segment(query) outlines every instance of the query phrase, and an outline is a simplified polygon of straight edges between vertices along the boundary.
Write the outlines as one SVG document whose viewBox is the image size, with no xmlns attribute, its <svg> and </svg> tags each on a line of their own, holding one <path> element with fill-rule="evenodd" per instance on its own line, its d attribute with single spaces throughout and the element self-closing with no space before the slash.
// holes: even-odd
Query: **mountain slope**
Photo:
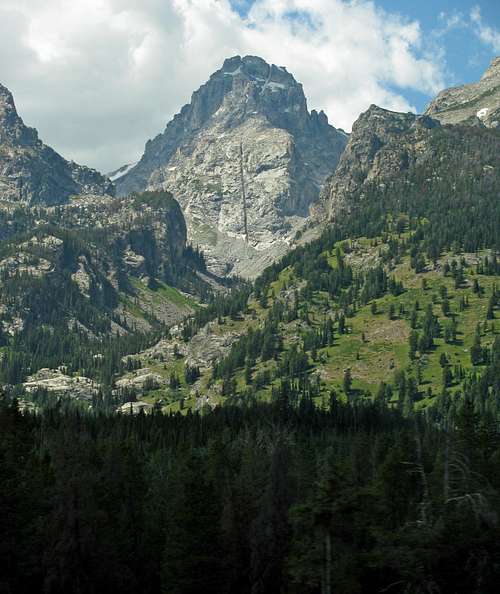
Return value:
<svg viewBox="0 0 500 594">
<path fill-rule="evenodd" d="M 419 243 L 411 232 L 323 244 L 287 258 L 289 263 L 268 282 L 260 283 L 246 304 L 234 315 L 220 313 L 205 325 L 182 332 L 131 358 L 136 367 L 116 382 L 118 398 L 136 396 L 151 405 L 159 401 L 168 412 L 238 401 L 273 400 L 282 386 L 286 386 L 291 400 L 309 392 L 317 404 L 327 402 L 332 391 L 352 401 L 378 395 L 383 385 L 382 397 L 401 407 L 424 407 L 435 404 L 443 391 L 453 394 L 460 392 L 463 380 L 471 374 L 483 372 L 499 330 L 498 323 L 500 300 L 496 291 L 500 265 L 490 250 L 456 254 L 444 251 L 433 263 L 424 257 L 422 266 L 415 271 L 412 251 Z M 139 383 L 145 369 L 162 376 L 161 389 L 145 390 Z M 473 354 L 478 335 L 480 345 L 479 354 Z M 345 385 L 346 370 L 351 382 Z"/>
<path fill-rule="evenodd" d="M 350 398 L 379 394 L 405 409 L 443 402 L 436 395 L 460 394 L 466 384 L 483 372 L 488 394 L 499 390 L 487 367 L 498 339 L 498 286 L 500 242 L 500 130 L 484 126 L 444 125 L 430 117 L 396 113 L 373 106 L 357 120 L 334 175 L 326 183 L 316 221 L 326 229 L 320 239 L 290 252 L 258 278 L 248 302 L 237 295 L 233 305 L 220 306 L 186 324 L 178 336 L 138 355 L 141 366 L 156 367 L 161 359 L 164 376 L 174 378 L 169 388 L 142 398 L 150 402 L 160 398 L 169 411 L 236 400 L 278 398 L 284 394 L 300 400 L 300 394 L 310 394 L 318 404 L 325 401 L 332 389 Z M 498 401 L 485 397 L 485 406 L 498 407 Z M 202 377 L 193 380 L 192 368 L 199 368 Z M 182 357 L 173 356 L 176 340 Z"/>
<path fill-rule="evenodd" d="M 324 113 L 308 112 L 302 86 L 283 68 L 268 64 L 259 57 L 237 57 L 226 60 L 221 69 L 212 75 L 209 81 L 193 94 L 192 99 L 167 126 L 164 133 L 147 143 L 144 154 L 138 164 L 116 180 L 117 191 L 121 195 L 146 188 L 163 188 L 172 191 L 185 213 L 190 240 L 204 250 L 210 268 L 220 273 L 230 271 L 234 274 L 253 277 L 268 263 L 287 250 L 298 228 L 302 226 L 311 204 L 317 199 L 322 183 L 335 168 L 347 140 L 347 135 L 330 126 Z M 242 167 L 245 193 L 245 205 L 242 196 Z"/>
<path fill-rule="evenodd" d="M 114 187 L 110 181 L 95 170 L 67 161 L 52 149 L 41 142 L 35 129 L 27 127 L 17 113 L 12 95 L 8 89 L 0 84 L 0 200 L 26 204 L 56 204 L 64 202 L 72 195 L 81 194 L 114 195 Z"/>
<path fill-rule="evenodd" d="M 356 203 L 356 197 L 360 195 L 364 188 L 372 183 L 381 183 L 390 178 L 396 179 L 406 173 L 411 166 L 434 159 L 435 155 L 428 147 L 428 140 L 432 130 L 440 126 L 439 122 L 425 116 L 392 112 L 373 105 L 360 116 L 353 126 L 351 135 L 345 151 L 334 174 L 326 183 L 322 193 L 322 201 L 326 206 L 329 219 L 343 209 L 351 209 Z"/>
<path fill-rule="evenodd" d="M 500 57 L 496 57 L 479 82 L 445 90 L 440 93 L 430 104 L 425 113 L 438 120 L 443 124 L 452 124 L 465 123 L 473 125 L 483 125 L 487 127 L 496 128 L 500 126 Z"/>
<path fill-rule="evenodd" d="M 1 377 L 4 383 L 15 384 L 41 367 L 56 368 L 61 365 L 81 375 L 107 373 L 115 369 L 122 355 L 147 345 L 169 326 L 194 313 L 200 301 L 212 294 L 214 280 L 207 277 L 202 256 L 187 245 L 185 222 L 178 204 L 169 194 L 145 192 L 128 199 L 105 197 L 78 197 L 58 207 L 17 208 L 10 213 L 4 211 L 0 226 L 3 239 L 0 245 L 0 343 L 5 353 L 0 363 Z"/>
<path fill-rule="evenodd" d="M 389 111 L 373 105 L 354 123 L 348 143 L 336 170 L 324 185 L 316 218 L 331 220 L 342 215 L 343 212 L 363 208 L 366 203 L 399 192 L 401 201 L 411 193 L 415 200 L 414 208 L 446 190 L 440 180 L 449 179 L 456 189 L 455 205 L 471 201 L 470 182 L 478 188 L 497 185 L 500 165 L 498 158 L 499 132 L 492 117 L 500 108 L 500 59 L 496 59 L 478 84 L 443 91 L 431 104 L 425 115 L 406 114 Z M 477 125 L 472 126 L 470 107 L 463 111 L 473 98 L 488 101 L 488 115 L 481 120 L 474 118 Z M 447 108 L 454 116 L 449 120 Z M 447 126 L 452 120 L 455 126 Z"/>
</svg>

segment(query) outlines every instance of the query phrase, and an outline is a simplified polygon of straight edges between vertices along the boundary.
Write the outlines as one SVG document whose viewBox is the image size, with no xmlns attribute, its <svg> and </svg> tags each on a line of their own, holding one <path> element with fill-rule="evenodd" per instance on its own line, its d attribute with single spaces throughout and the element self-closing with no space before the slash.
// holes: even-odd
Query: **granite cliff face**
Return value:
<svg viewBox="0 0 500 594">
<path fill-rule="evenodd" d="M 465 123 L 473 125 L 481 125 L 492 128 L 498 128 L 500 124 L 500 57 L 496 57 L 479 82 L 458 87 L 444 90 L 432 101 L 425 113 L 438 120 L 443 124 L 452 124 Z"/>
<path fill-rule="evenodd" d="M 396 113 L 373 105 L 360 116 L 353 126 L 351 136 L 334 175 L 327 182 L 322 193 L 321 203 L 329 220 L 345 210 L 349 210 L 352 203 L 352 198 L 366 186 L 377 180 L 381 183 L 386 179 L 403 175 L 411 167 L 424 160 L 436 157 L 428 148 L 426 141 L 431 130 L 440 126 L 439 122 L 427 116 L 420 116 L 410 113 Z"/>
<path fill-rule="evenodd" d="M 52 149 L 41 142 L 35 129 L 27 127 L 17 113 L 12 95 L 8 89 L 0 84 L 0 200 L 28 204 L 42 203 L 47 204 L 56 204 L 65 202 L 70 196 L 78 194 L 114 194 L 114 187 L 110 181 L 95 170 L 67 161 Z"/>
<path fill-rule="evenodd" d="M 229 273 L 253 277 L 272 261 L 288 250 L 297 230 L 304 224 L 311 204 L 317 199 L 323 182 L 334 171 L 347 140 L 347 135 L 329 125 L 325 114 L 308 110 L 302 87 L 286 69 L 268 64 L 260 58 L 236 56 L 225 61 L 223 67 L 211 76 L 209 81 L 194 93 L 191 101 L 167 126 L 164 132 L 148 142 L 142 159 L 124 175 L 116 179 L 117 191 L 122 196 L 136 191 L 159 188 L 171 191 L 181 205 L 187 221 L 189 239 L 205 252 L 209 268 L 218 273 Z"/>
</svg>

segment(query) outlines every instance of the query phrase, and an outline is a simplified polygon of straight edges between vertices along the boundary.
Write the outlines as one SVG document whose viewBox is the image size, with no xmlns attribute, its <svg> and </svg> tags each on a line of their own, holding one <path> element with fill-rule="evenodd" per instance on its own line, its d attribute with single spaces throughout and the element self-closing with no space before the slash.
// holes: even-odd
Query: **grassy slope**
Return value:
<svg viewBox="0 0 500 594">
<path fill-rule="evenodd" d="M 442 352 L 446 352 L 451 366 L 460 365 L 467 369 L 471 368 L 469 350 L 473 340 L 477 324 L 485 322 L 488 300 L 496 277 L 477 275 L 474 266 L 467 267 L 464 287 L 455 290 L 453 278 L 434 270 L 417 274 L 409 267 L 409 256 L 405 257 L 390 273 L 403 282 L 406 292 L 396 297 L 389 294 L 377 300 L 377 314 L 371 314 L 371 303 L 362 307 L 346 322 L 349 332 L 343 336 L 336 333 L 335 345 L 318 350 L 315 362 L 310 356 L 311 372 L 319 372 L 322 382 L 322 391 L 325 396 L 333 388 L 341 392 L 344 370 L 349 366 L 353 379 L 353 390 L 375 392 L 381 381 L 392 382 L 396 369 L 406 369 L 414 376 L 417 362 L 411 363 L 409 359 L 408 338 L 411 330 L 409 320 L 412 307 L 417 300 L 420 306 L 419 321 L 423 316 L 428 303 L 433 303 L 433 309 L 442 326 L 447 319 L 442 313 L 440 291 L 442 285 L 447 287 L 451 312 L 457 313 L 458 335 L 456 344 L 445 344 L 443 337 L 435 339 L 435 347 L 431 352 L 421 355 L 417 360 L 421 366 L 422 382 L 419 389 L 424 396 L 429 387 L 434 395 L 439 394 L 442 388 L 442 371 L 438 360 Z M 196 405 L 192 387 L 187 385 L 184 379 L 184 359 L 178 359 L 161 365 L 145 362 L 152 370 L 168 377 L 173 372 L 177 374 L 182 385 L 176 392 L 169 389 L 157 390 L 142 398 L 153 403 L 160 398 L 167 403 L 165 411 L 180 411 L 179 401 L 183 398 L 184 410 Z M 250 327 L 259 327 L 266 313 L 256 301 L 250 301 L 248 313 L 239 320 L 225 319 L 213 329 L 217 335 L 230 332 L 244 333 Z M 328 307 L 326 295 L 316 294 L 309 304 L 309 315 L 311 327 L 317 326 L 335 311 Z M 273 294 L 277 296 L 287 288 L 301 287 L 301 279 L 294 279 L 291 269 L 285 269 L 271 286 L 269 305 Z M 196 387 L 199 393 L 209 392 L 211 405 L 223 402 L 218 386 L 211 386 L 210 379 L 211 372 L 207 370 Z M 296 321 L 279 325 L 286 349 L 297 338 L 298 325 L 305 329 L 304 322 Z M 373 251 L 368 240 L 357 240 L 356 252 L 352 256 L 354 264 L 372 256 Z M 490 345 L 495 335 L 490 328 L 492 323 L 488 320 L 488 330 L 482 333 L 482 346 Z M 246 389 L 242 369 L 236 372 L 238 392 Z M 258 363 L 254 369 L 254 375 L 266 368 L 276 366 L 275 362 Z M 474 294 L 471 283 L 476 277 L 483 290 L 481 295 Z M 466 294 L 470 305 L 463 311 L 459 312 L 459 300 Z M 269 399 L 271 385 L 259 391 L 259 397 Z M 387 315 L 392 302 L 396 315 L 391 321 Z M 333 251 L 329 256 L 329 262 L 334 268 L 336 261 Z M 429 405 L 429 398 L 423 397 L 418 406 Z M 440 261 L 452 260 L 452 254 L 445 254 Z M 399 316 L 400 304 L 404 306 L 405 313 Z M 500 326 L 497 319 L 493 324 L 497 332 Z M 425 277 L 427 285 L 426 290 L 421 286 Z"/>
<path fill-rule="evenodd" d="M 137 278 L 129 277 L 131 283 L 136 293 L 136 299 L 124 294 L 120 294 L 120 300 L 125 310 L 132 316 L 138 320 L 143 320 L 147 322 L 151 317 L 155 318 L 158 317 L 158 310 L 170 308 L 176 312 L 179 319 L 200 307 L 199 303 L 194 299 L 176 289 L 164 283 L 158 282 L 156 289 L 151 289 Z"/>
</svg>

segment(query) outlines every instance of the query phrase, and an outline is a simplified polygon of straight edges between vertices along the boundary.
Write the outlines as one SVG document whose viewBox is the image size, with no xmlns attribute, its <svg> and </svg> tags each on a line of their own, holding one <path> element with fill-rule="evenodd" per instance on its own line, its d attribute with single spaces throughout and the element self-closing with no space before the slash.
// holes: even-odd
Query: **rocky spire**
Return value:
<svg viewBox="0 0 500 594">
<path fill-rule="evenodd" d="M 35 144 L 38 140 L 38 135 L 35 129 L 26 127 L 17 112 L 12 93 L 4 86 L 0 83 L 0 143 L 12 143 L 20 145 L 26 145 Z"/>
</svg>

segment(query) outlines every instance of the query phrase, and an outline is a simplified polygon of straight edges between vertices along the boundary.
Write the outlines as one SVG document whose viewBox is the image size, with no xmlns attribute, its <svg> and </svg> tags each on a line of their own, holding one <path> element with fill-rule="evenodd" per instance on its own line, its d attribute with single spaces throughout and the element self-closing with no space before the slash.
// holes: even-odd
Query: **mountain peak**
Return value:
<svg viewBox="0 0 500 594">
<path fill-rule="evenodd" d="M 253 276 L 285 251 L 308 214 L 309 206 L 318 198 L 320 187 L 335 168 L 347 141 L 347 135 L 330 126 L 325 112 L 309 111 L 302 86 L 284 67 L 268 63 L 259 56 L 230 56 L 192 96 L 191 100 L 167 125 L 163 133 L 146 143 L 145 152 L 139 163 L 116 180 L 118 194 L 123 195 L 146 189 L 164 189 L 172 192 L 180 202 L 187 220 L 190 239 L 206 253 L 209 265 L 216 273 L 225 273 L 229 270 L 243 276 Z"/>
<path fill-rule="evenodd" d="M 222 68 L 222 72 L 227 75 L 235 76 L 239 74 L 255 82 L 261 87 L 272 82 L 278 84 L 285 86 L 301 86 L 295 79 L 292 74 L 287 71 L 285 67 L 267 63 L 264 59 L 257 56 L 247 55 L 242 58 L 238 56 L 225 60 Z"/>
<path fill-rule="evenodd" d="M 10 143 L 24 145 L 35 144 L 38 140 L 38 135 L 36 130 L 25 126 L 17 112 L 13 96 L 9 89 L 0 83 L 0 143 Z"/>
<path fill-rule="evenodd" d="M 0 109 L 14 108 L 15 110 L 14 102 L 12 94 L 9 89 L 0 83 Z"/>
<path fill-rule="evenodd" d="M 497 57 L 493 59 L 490 65 L 481 78 L 481 80 L 484 80 L 493 77 L 500 77 L 500 56 L 497 56 Z"/>
<path fill-rule="evenodd" d="M 14 101 L 13 96 L 9 89 L 0 83 L 0 109 L 15 109 Z"/>
<path fill-rule="evenodd" d="M 413 113 L 403 113 L 391 111 L 372 104 L 355 122 L 345 150 L 334 174 L 323 187 L 321 204 L 323 208 L 318 210 L 318 215 L 333 217 L 337 216 L 344 211 L 348 211 L 353 205 L 353 196 L 359 195 L 364 185 L 378 179 L 396 177 L 404 175 L 411 163 L 417 162 L 418 152 L 413 149 L 423 143 L 432 134 L 431 129 L 441 126 L 439 122 L 426 115 L 417 115 Z"/>
</svg>

